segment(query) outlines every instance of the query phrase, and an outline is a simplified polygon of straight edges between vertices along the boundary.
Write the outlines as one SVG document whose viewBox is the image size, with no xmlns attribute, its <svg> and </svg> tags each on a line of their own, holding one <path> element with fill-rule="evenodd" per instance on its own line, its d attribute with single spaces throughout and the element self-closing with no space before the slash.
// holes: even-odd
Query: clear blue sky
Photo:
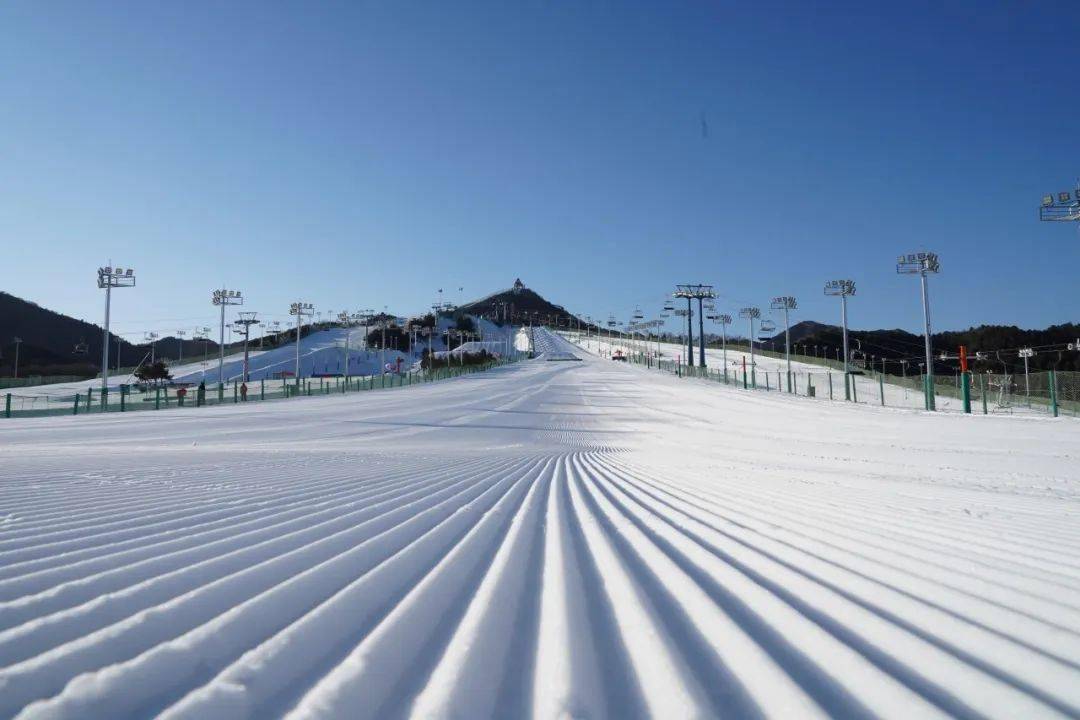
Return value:
<svg viewBox="0 0 1080 720">
<path fill-rule="evenodd" d="M 787 293 L 800 298 L 799 318 L 837 322 L 838 303 L 821 295 L 824 280 L 848 276 L 859 281 L 850 321 L 854 327 L 921 327 L 917 280 L 893 273 L 896 253 L 926 248 L 940 252 L 944 272 L 932 285 L 936 329 L 1005 322 L 1030 327 L 1079 320 L 1080 238 L 1075 225 L 1038 224 L 1036 208 L 1043 193 L 1074 187 L 1080 170 L 1080 4 L 1073 2 L 738 3 L 734 2 L 309 2 L 109 2 L 10 0 L 0 5 L 0 231 L 5 269 L 2 290 L 99 323 L 103 302 L 93 271 L 108 260 L 137 268 L 139 287 L 117 296 L 113 328 L 128 334 L 214 323 L 209 291 L 222 283 L 245 291 L 249 308 L 283 320 L 293 298 L 333 310 L 374 307 L 409 313 L 430 304 L 439 287 L 471 297 L 509 286 L 515 278 L 582 315 L 627 317 L 638 302 L 651 315 L 675 282 L 714 282 L 727 310 Z"/>
</svg>

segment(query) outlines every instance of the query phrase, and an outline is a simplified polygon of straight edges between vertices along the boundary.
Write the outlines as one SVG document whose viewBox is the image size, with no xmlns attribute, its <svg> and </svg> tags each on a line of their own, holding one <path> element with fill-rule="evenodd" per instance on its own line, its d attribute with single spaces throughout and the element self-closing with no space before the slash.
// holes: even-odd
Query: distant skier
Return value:
<svg viewBox="0 0 1080 720">
<path fill-rule="evenodd" d="M 246 402 L 247 398 L 247 387 L 246 383 L 242 383 L 240 387 L 240 393 L 241 401 Z"/>
<path fill-rule="evenodd" d="M 205 394 L 206 390 L 205 385 L 205 381 L 201 380 L 197 388 L 196 401 L 197 407 L 202 406 L 205 402 Z"/>
</svg>

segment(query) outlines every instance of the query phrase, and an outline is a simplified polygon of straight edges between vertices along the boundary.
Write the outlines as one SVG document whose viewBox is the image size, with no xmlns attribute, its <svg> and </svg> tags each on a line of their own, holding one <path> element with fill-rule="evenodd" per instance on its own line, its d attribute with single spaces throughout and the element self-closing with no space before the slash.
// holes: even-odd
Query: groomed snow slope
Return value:
<svg viewBox="0 0 1080 720">
<path fill-rule="evenodd" d="M 0 716 L 69 718 L 186 717 L 661 717 L 1076 717 L 1080 712 L 1080 475 L 1076 462 L 1080 424 L 1068 419 L 960 416 L 813 402 L 686 381 L 580 353 L 582 363 L 529 362 L 455 380 L 389 391 L 157 413 L 149 424 L 141 414 L 38 418 L 0 426 Z"/>
</svg>

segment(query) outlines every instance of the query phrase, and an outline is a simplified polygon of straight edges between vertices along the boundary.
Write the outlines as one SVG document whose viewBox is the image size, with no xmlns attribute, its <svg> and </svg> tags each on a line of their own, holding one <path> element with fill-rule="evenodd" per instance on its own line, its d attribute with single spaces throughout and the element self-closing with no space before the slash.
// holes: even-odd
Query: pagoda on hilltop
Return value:
<svg viewBox="0 0 1080 720">
<path fill-rule="evenodd" d="M 512 289 L 513 294 L 518 294 L 525 289 L 525 286 L 520 279 L 520 278 L 516 279 Z"/>
</svg>

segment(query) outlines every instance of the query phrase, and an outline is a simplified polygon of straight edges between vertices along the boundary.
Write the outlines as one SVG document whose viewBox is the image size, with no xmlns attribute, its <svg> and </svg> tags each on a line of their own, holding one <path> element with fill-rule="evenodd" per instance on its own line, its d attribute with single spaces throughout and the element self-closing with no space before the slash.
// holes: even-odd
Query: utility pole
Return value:
<svg viewBox="0 0 1080 720">
<path fill-rule="evenodd" d="M 936 410 L 933 362 L 931 339 L 931 329 L 927 273 L 937 273 L 941 270 L 938 256 L 931 252 L 920 252 L 899 256 L 896 265 L 897 274 L 916 274 L 920 276 L 922 302 L 924 314 L 924 333 L 926 364 L 927 370 L 924 381 L 926 385 L 924 389 L 926 396 L 926 409 L 932 411 Z"/>
<path fill-rule="evenodd" d="M 837 296 L 841 297 L 842 319 L 843 356 L 843 366 L 845 389 L 845 400 L 851 401 L 850 377 L 849 366 L 849 360 L 850 356 L 848 342 L 847 317 L 847 296 L 855 296 L 856 290 L 855 282 L 851 280 L 834 280 L 826 282 L 823 293 L 828 296 Z"/>
<path fill-rule="evenodd" d="M 751 370 L 752 384 L 756 389 L 756 363 L 754 341 L 754 320 L 760 317 L 760 309 L 756 307 L 745 307 L 740 310 L 740 317 L 747 318 L 749 322 L 749 330 L 750 328 L 749 340 L 751 359 Z"/>
<path fill-rule="evenodd" d="M 219 385 L 224 383 L 223 370 L 223 366 L 225 347 L 225 307 L 231 305 L 243 305 L 243 300 L 241 291 L 221 289 L 222 290 L 214 290 L 212 294 L 212 304 L 220 308 L 219 363 L 218 369 L 219 371 L 218 381 Z"/>
<path fill-rule="evenodd" d="M 239 312 L 239 319 L 234 322 L 238 331 L 242 330 L 244 334 L 244 352 L 242 380 L 245 383 L 249 382 L 249 341 L 250 327 L 258 322 L 256 319 L 256 312 Z"/>
<path fill-rule="evenodd" d="M 776 309 L 783 310 L 785 325 L 785 351 L 787 383 L 787 392 L 792 393 L 792 378 L 790 348 L 790 334 L 789 311 L 797 308 L 797 302 L 795 298 L 791 296 L 779 296 L 772 299 L 770 309 Z"/>
<path fill-rule="evenodd" d="M 135 281 L 134 270 L 130 268 L 124 269 L 120 267 L 98 267 L 97 274 L 98 289 L 106 289 L 105 317 L 103 335 L 102 378 L 102 395 L 104 400 L 108 390 L 108 357 L 110 340 L 109 333 L 111 289 L 115 287 L 135 287 Z"/>
<path fill-rule="evenodd" d="M 313 304 L 297 301 L 290 304 L 290 314 L 296 317 L 295 365 L 294 384 L 299 388 L 300 372 L 300 340 L 303 317 L 313 317 L 314 313 Z"/>
</svg>

